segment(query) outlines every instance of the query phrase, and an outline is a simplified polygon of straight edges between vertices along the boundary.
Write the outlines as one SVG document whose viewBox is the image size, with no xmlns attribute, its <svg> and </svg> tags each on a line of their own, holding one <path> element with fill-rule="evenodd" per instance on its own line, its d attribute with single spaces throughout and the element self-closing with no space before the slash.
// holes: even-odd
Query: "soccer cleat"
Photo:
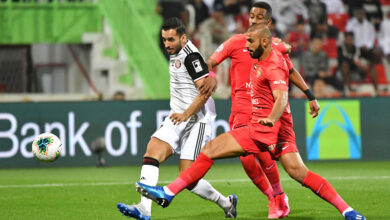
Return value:
<svg viewBox="0 0 390 220">
<path fill-rule="evenodd" d="M 225 218 L 236 218 L 237 216 L 237 209 L 236 209 L 238 201 L 238 197 L 234 194 L 232 194 L 228 196 L 229 200 L 231 203 L 231 207 L 229 209 L 225 210 Z"/>
<path fill-rule="evenodd" d="M 281 217 L 282 216 L 282 212 L 279 209 L 279 204 L 276 198 L 276 197 L 269 200 L 268 208 L 269 207 L 268 219 L 277 219 Z"/>
<path fill-rule="evenodd" d="M 156 203 L 164 208 L 168 206 L 174 197 L 174 196 L 167 195 L 164 190 L 163 187 L 159 186 L 151 186 L 137 182 L 136 185 L 136 189 L 141 195 L 150 199 L 156 202 Z"/>
<path fill-rule="evenodd" d="M 358 212 L 354 210 L 350 211 L 345 213 L 345 219 L 348 220 L 366 220 L 366 218 Z"/>
<path fill-rule="evenodd" d="M 150 220 L 150 213 L 148 216 L 147 212 L 142 204 L 129 205 L 122 203 L 118 203 L 117 206 L 118 210 L 124 215 L 128 217 L 134 218 L 138 220 Z"/>
<path fill-rule="evenodd" d="M 289 201 L 287 196 L 284 192 L 281 194 L 276 196 L 275 198 L 278 204 L 278 207 L 281 214 L 279 218 L 283 218 L 288 216 L 290 212 L 289 203 Z"/>
</svg>

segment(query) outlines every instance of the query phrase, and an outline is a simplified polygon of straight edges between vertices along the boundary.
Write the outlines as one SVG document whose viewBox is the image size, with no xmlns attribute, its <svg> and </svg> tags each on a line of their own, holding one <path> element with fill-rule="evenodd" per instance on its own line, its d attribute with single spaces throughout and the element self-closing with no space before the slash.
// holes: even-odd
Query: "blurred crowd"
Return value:
<svg viewBox="0 0 390 220">
<path fill-rule="evenodd" d="M 388 88 L 389 83 L 390 43 L 390 0 L 267 0 L 263 0 L 272 6 L 273 14 L 271 30 L 274 36 L 280 38 L 292 46 L 291 57 L 295 67 L 302 75 L 318 97 L 363 96 L 389 95 Z M 206 59 L 214 52 L 217 47 L 231 36 L 235 34 L 245 33 L 249 25 L 249 12 L 251 5 L 256 1 L 246 0 L 157 0 L 156 11 L 165 19 L 172 17 L 180 17 L 187 25 L 187 31 L 190 38 L 198 47 Z M 229 63 L 220 67 L 217 71 L 224 77 L 222 82 L 228 84 Z M 295 94 L 293 89 L 292 96 L 301 96 L 300 92 Z"/>
</svg>

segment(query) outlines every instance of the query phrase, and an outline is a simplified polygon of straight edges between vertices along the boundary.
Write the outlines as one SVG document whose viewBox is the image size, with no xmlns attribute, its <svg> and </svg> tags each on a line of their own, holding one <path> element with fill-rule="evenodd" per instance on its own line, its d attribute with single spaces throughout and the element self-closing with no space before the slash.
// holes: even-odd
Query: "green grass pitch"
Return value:
<svg viewBox="0 0 390 220">
<path fill-rule="evenodd" d="M 133 203 L 138 202 L 140 197 L 135 190 L 134 184 L 139 178 L 140 166 L 130 166 L 126 167 L 119 167 L 97 168 L 92 167 L 74 168 L 9 169 L 0 169 L 0 219 L 64 219 L 68 220 L 79 219 L 127 219 L 117 211 L 116 205 L 118 202 Z M 349 204 L 363 214 L 370 220 L 390 220 L 390 161 L 384 162 L 355 162 L 329 162 L 307 163 L 309 168 L 326 178 Z M 239 163 L 217 163 L 210 171 L 205 178 L 211 182 L 213 186 L 226 196 L 234 192 L 238 197 L 238 219 L 267 219 L 268 208 L 266 199 L 248 179 Z M 287 219 L 311 220 L 320 219 L 324 220 L 343 219 L 336 209 L 296 182 L 290 179 L 283 170 L 279 167 L 284 189 L 290 199 L 291 213 Z M 224 213 L 218 206 L 202 199 L 188 192 L 184 191 L 174 199 L 171 205 L 165 209 L 153 204 L 152 219 L 224 219 Z M 178 166 L 164 165 L 160 169 L 160 184 L 164 184 L 175 178 L 178 172 Z"/>
</svg>

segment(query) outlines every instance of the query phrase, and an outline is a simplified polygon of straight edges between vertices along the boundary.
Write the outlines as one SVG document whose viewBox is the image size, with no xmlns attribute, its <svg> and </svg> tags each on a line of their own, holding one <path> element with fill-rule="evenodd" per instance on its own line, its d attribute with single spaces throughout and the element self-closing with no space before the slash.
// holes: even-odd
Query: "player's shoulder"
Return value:
<svg viewBox="0 0 390 220">
<path fill-rule="evenodd" d="M 270 56 L 268 60 L 267 60 L 268 65 L 267 66 L 272 69 L 280 68 L 280 69 L 288 71 L 288 69 L 286 61 L 283 54 L 280 51 L 276 50 L 271 50 Z"/>
<path fill-rule="evenodd" d="M 187 56 L 194 53 L 199 53 L 199 51 L 197 47 L 189 40 L 188 41 L 184 47 L 183 47 L 181 51 L 183 55 Z"/>
<path fill-rule="evenodd" d="M 234 35 L 230 38 L 230 39 L 234 41 L 246 41 L 246 35 L 244 34 L 236 34 Z"/>
</svg>

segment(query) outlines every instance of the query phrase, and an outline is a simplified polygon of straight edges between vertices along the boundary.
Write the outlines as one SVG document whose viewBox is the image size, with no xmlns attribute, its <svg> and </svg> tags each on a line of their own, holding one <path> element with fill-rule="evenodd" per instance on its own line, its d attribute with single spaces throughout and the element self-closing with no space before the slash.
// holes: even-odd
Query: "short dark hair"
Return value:
<svg viewBox="0 0 390 220">
<path fill-rule="evenodd" d="M 175 17 L 170 17 L 172 18 L 167 19 L 162 26 L 162 30 L 166 31 L 171 29 L 175 29 L 177 34 L 180 36 L 184 34 L 185 34 L 185 26 L 181 20 L 179 18 Z"/>
<path fill-rule="evenodd" d="M 267 17 L 270 18 L 272 17 L 272 9 L 270 5 L 271 4 L 266 3 L 268 2 L 261 1 L 257 1 L 259 2 L 256 2 L 252 4 L 252 8 L 254 7 L 258 8 L 262 8 L 266 10 L 267 13 L 266 14 Z"/>
<path fill-rule="evenodd" d="M 352 32 L 345 32 L 344 34 L 344 38 L 345 37 L 349 36 L 354 37 L 354 33 Z"/>
</svg>

